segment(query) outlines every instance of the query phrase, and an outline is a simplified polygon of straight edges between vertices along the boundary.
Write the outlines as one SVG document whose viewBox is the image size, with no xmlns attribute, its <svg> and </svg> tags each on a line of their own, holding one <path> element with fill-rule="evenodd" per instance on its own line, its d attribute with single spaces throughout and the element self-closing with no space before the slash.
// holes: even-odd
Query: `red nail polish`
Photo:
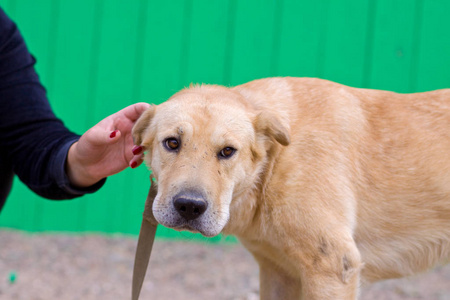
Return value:
<svg viewBox="0 0 450 300">
<path fill-rule="evenodd" d="M 117 130 L 113 131 L 110 135 L 110 138 L 114 138 L 116 136 Z"/>
<path fill-rule="evenodd" d="M 136 168 L 137 164 L 137 162 L 135 161 L 131 163 L 130 167 L 132 168 Z"/>
<path fill-rule="evenodd" d="M 135 155 L 137 155 L 141 153 L 143 149 L 141 146 L 135 146 L 134 148 L 133 146 L 132 153 Z"/>
</svg>

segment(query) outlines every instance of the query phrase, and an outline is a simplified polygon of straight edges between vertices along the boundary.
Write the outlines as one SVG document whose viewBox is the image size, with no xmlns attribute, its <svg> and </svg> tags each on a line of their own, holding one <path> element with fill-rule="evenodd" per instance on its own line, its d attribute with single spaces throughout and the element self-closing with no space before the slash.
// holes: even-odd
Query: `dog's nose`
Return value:
<svg viewBox="0 0 450 300">
<path fill-rule="evenodd" d="M 177 211 L 184 219 L 188 220 L 194 220 L 200 216 L 206 211 L 207 207 L 207 202 L 198 199 L 194 199 L 188 196 L 181 195 L 175 198 L 174 202 L 174 206 Z"/>
</svg>

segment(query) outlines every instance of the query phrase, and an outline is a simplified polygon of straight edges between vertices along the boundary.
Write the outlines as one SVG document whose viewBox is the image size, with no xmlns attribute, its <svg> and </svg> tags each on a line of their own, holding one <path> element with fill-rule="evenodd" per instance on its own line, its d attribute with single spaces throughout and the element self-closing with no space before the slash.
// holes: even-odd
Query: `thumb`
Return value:
<svg viewBox="0 0 450 300">
<path fill-rule="evenodd" d="M 107 143 L 113 143 L 117 142 L 120 138 L 121 134 L 120 130 L 115 130 L 109 133 L 109 140 L 108 138 Z"/>
<path fill-rule="evenodd" d="M 121 134 L 122 133 L 118 130 L 112 130 L 114 131 L 104 129 L 99 127 L 93 127 L 85 133 L 82 137 L 82 139 L 84 138 L 86 142 L 87 142 L 93 146 L 102 146 L 110 144 L 113 144 L 119 141 Z"/>
</svg>

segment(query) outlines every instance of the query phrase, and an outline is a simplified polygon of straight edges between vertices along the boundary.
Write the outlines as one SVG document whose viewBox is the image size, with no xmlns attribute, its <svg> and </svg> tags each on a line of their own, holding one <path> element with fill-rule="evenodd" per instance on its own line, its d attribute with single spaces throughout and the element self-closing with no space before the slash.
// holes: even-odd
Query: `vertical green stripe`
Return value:
<svg viewBox="0 0 450 300">
<path fill-rule="evenodd" d="M 418 76 L 417 78 L 418 71 L 418 67 L 420 55 L 420 47 L 423 21 L 422 17 L 423 11 L 423 0 L 415 0 L 415 8 L 413 28 L 413 36 L 411 61 L 410 63 L 411 65 L 409 83 L 409 91 L 414 92 L 418 91 L 417 86 Z"/>
<path fill-rule="evenodd" d="M 364 72 L 363 87 L 368 88 L 372 87 L 371 86 L 372 62 L 373 57 L 374 37 L 375 28 L 376 8 L 377 10 L 376 1 L 378 0 L 369 0 L 369 4 L 367 13 L 366 42 L 365 56 L 364 65 Z"/>
<path fill-rule="evenodd" d="M 228 0 L 228 24 L 226 28 L 226 37 L 225 54 L 223 62 L 224 67 L 223 76 L 223 84 L 227 86 L 231 85 L 232 80 L 231 78 L 233 62 L 233 53 L 235 36 L 236 20 L 237 0 Z"/>
<path fill-rule="evenodd" d="M 273 39 L 271 59 L 270 66 L 270 72 L 273 76 L 277 76 L 274 74 L 279 74 L 278 68 L 279 62 L 278 64 L 280 53 L 280 48 L 281 36 L 282 26 L 283 10 L 283 6 L 284 0 L 277 0 L 275 4 L 274 15 L 274 22 Z"/>
<path fill-rule="evenodd" d="M 187 80 L 186 76 L 188 72 L 188 62 L 190 55 L 190 48 L 191 28 L 192 22 L 191 18 L 192 12 L 192 0 L 185 0 L 183 3 L 184 7 L 183 8 L 182 33 L 181 40 L 180 63 L 180 67 L 179 78 L 178 86 L 182 87 L 183 86 L 187 87 L 189 84 Z"/>
</svg>

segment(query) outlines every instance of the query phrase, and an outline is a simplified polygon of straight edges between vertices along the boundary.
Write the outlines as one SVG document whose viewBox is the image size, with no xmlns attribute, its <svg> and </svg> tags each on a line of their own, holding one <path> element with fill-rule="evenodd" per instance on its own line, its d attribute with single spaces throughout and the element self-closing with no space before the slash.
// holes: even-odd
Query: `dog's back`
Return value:
<svg viewBox="0 0 450 300">
<path fill-rule="evenodd" d="M 363 108 L 367 113 L 368 126 L 367 141 L 363 141 L 360 161 L 362 174 L 358 189 L 360 201 L 358 212 L 359 221 L 355 236 L 356 241 L 366 265 L 362 272 L 363 276 L 369 280 L 404 276 L 428 269 L 436 263 L 450 258 L 450 89 L 431 92 L 405 95 L 386 92 L 377 92 L 376 96 L 363 98 L 368 100 Z M 371 93 L 367 91 L 356 91 L 364 93 Z"/>
</svg>

